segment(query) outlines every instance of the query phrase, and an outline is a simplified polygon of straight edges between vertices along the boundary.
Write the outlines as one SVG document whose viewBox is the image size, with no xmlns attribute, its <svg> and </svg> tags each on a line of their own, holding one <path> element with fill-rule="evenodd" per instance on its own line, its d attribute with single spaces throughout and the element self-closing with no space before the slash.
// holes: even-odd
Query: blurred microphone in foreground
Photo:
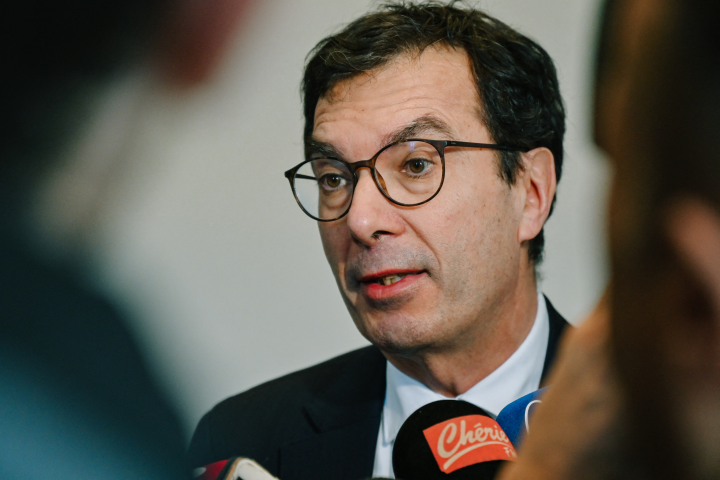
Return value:
<svg viewBox="0 0 720 480">
<path fill-rule="evenodd" d="M 402 426 L 397 436 L 393 449 L 392 459 L 394 472 L 397 478 L 408 480 L 452 480 L 471 479 L 478 480 L 493 479 L 502 464 L 515 458 L 516 452 L 511 442 L 495 420 L 484 410 L 470 403 L 458 400 L 442 400 L 425 405 L 413 413 Z"/>
<path fill-rule="evenodd" d="M 239 457 L 235 457 L 228 460 L 221 461 L 196 469 L 194 473 L 194 480 L 278 480 L 256 462 L 250 459 Z"/>
<path fill-rule="evenodd" d="M 701 479 L 720 478 L 720 151 L 716 146 L 720 125 L 720 31 L 717 27 L 720 3 L 703 0 L 614 0 L 606 3 L 598 58 L 595 119 L 595 142 L 608 153 L 615 168 L 609 214 L 612 278 L 608 297 L 590 319 L 564 341 L 560 360 L 550 379 L 551 387 L 530 424 L 532 431 L 521 449 L 519 461 L 503 472 L 502 480 L 521 479 Z"/>
</svg>

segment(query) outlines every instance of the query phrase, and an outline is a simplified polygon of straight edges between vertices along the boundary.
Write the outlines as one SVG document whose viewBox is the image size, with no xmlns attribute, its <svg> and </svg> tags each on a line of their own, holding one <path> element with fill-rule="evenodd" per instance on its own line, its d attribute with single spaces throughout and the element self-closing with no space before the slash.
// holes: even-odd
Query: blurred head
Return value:
<svg viewBox="0 0 720 480">
<path fill-rule="evenodd" d="M 98 92 L 122 68 L 147 50 L 150 36 L 157 29 L 169 1 L 163 0 L 148 1 L 132 0 L 120 2 L 70 0 L 61 4 L 54 2 L 12 2 L 3 8 L 4 27 L 0 30 L 3 70 L 0 98 L 3 113 L 0 123 L 0 210 L 6 210 L 8 197 L 24 189 L 45 163 L 56 159 L 67 142 L 72 140 L 77 129 L 87 118 Z"/>
<path fill-rule="evenodd" d="M 310 54 L 303 82 L 306 157 L 331 154 L 349 162 L 367 160 L 396 138 L 417 138 L 511 145 L 528 153 L 459 148 L 445 149 L 445 181 L 436 198 L 418 207 L 401 207 L 386 200 L 374 184 L 367 169 L 360 170 L 351 208 L 344 218 L 319 225 L 324 249 L 351 314 L 363 334 L 379 346 L 402 351 L 445 342 L 451 343 L 478 325 L 477 318 L 490 317 L 516 292 L 521 277 L 532 276 L 542 254 L 543 225 L 550 213 L 562 167 L 564 124 L 564 112 L 553 63 L 542 47 L 480 11 L 429 3 L 388 5 L 351 23 L 344 30 L 321 41 Z"/>
<path fill-rule="evenodd" d="M 610 214 L 612 269 L 613 336 L 618 366 L 629 400 L 629 407 L 641 459 L 657 478 L 716 478 L 720 472 L 720 312 L 720 154 L 715 144 L 720 125 L 720 35 L 714 23 L 720 8 L 716 2 L 689 0 L 617 0 L 609 2 L 601 46 L 596 93 L 596 142 L 609 153 L 615 169 Z"/>
<path fill-rule="evenodd" d="M 119 2 L 104 0 L 70 0 L 63 2 L 11 2 L 3 8 L 3 26 L 0 30 L 0 56 L 3 60 L 3 72 L 0 93 L 0 211 L 0 230 L 24 216 L 38 183 L 48 167 L 66 159 L 67 149 L 76 142 L 114 82 L 134 68 L 141 66 L 161 79 L 163 87 L 194 86 L 207 79 L 237 24 L 238 17 L 248 0 L 219 0 L 215 2 L 197 2 L 190 0 L 130 0 Z"/>
</svg>

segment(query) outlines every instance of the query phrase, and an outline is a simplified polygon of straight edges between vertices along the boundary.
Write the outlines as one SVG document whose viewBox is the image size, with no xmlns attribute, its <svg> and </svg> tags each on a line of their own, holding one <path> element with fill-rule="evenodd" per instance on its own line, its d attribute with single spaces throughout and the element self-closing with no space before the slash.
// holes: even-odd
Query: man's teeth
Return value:
<svg viewBox="0 0 720 480">
<path fill-rule="evenodd" d="M 407 275 L 387 275 L 389 276 L 381 277 L 380 282 L 385 286 L 389 286 L 399 281 Z"/>
</svg>

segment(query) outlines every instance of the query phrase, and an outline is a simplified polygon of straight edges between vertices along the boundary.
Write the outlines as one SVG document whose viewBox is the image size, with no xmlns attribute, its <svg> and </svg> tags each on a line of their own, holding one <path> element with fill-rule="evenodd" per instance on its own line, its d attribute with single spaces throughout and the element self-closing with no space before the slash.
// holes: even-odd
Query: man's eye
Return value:
<svg viewBox="0 0 720 480">
<path fill-rule="evenodd" d="M 407 162 L 407 166 L 408 170 L 414 174 L 420 174 L 428 168 L 428 161 L 423 159 L 412 159 Z"/>
<path fill-rule="evenodd" d="M 342 183 L 343 179 L 340 175 L 332 174 L 325 174 L 321 179 L 321 183 L 329 187 L 334 189 L 340 187 Z"/>
</svg>

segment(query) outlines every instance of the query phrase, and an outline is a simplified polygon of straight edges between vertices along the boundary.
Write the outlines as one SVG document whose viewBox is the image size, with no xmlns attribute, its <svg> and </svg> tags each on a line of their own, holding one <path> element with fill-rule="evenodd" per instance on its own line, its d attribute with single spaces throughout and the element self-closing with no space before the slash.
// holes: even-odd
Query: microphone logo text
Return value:
<svg viewBox="0 0 720 480">
<path fill-rule="evenodd" d="M 445 473 L 450 473 L 461 468 L 482 462 L 498 460 L 512 460 L 517 456 L 514 448 L 505 433 L 493 419 L 480 415 L 467 415 L 445 421 L 428 428 L 423 431 L 425 437 L 441 470 Z"/>
</svg>

